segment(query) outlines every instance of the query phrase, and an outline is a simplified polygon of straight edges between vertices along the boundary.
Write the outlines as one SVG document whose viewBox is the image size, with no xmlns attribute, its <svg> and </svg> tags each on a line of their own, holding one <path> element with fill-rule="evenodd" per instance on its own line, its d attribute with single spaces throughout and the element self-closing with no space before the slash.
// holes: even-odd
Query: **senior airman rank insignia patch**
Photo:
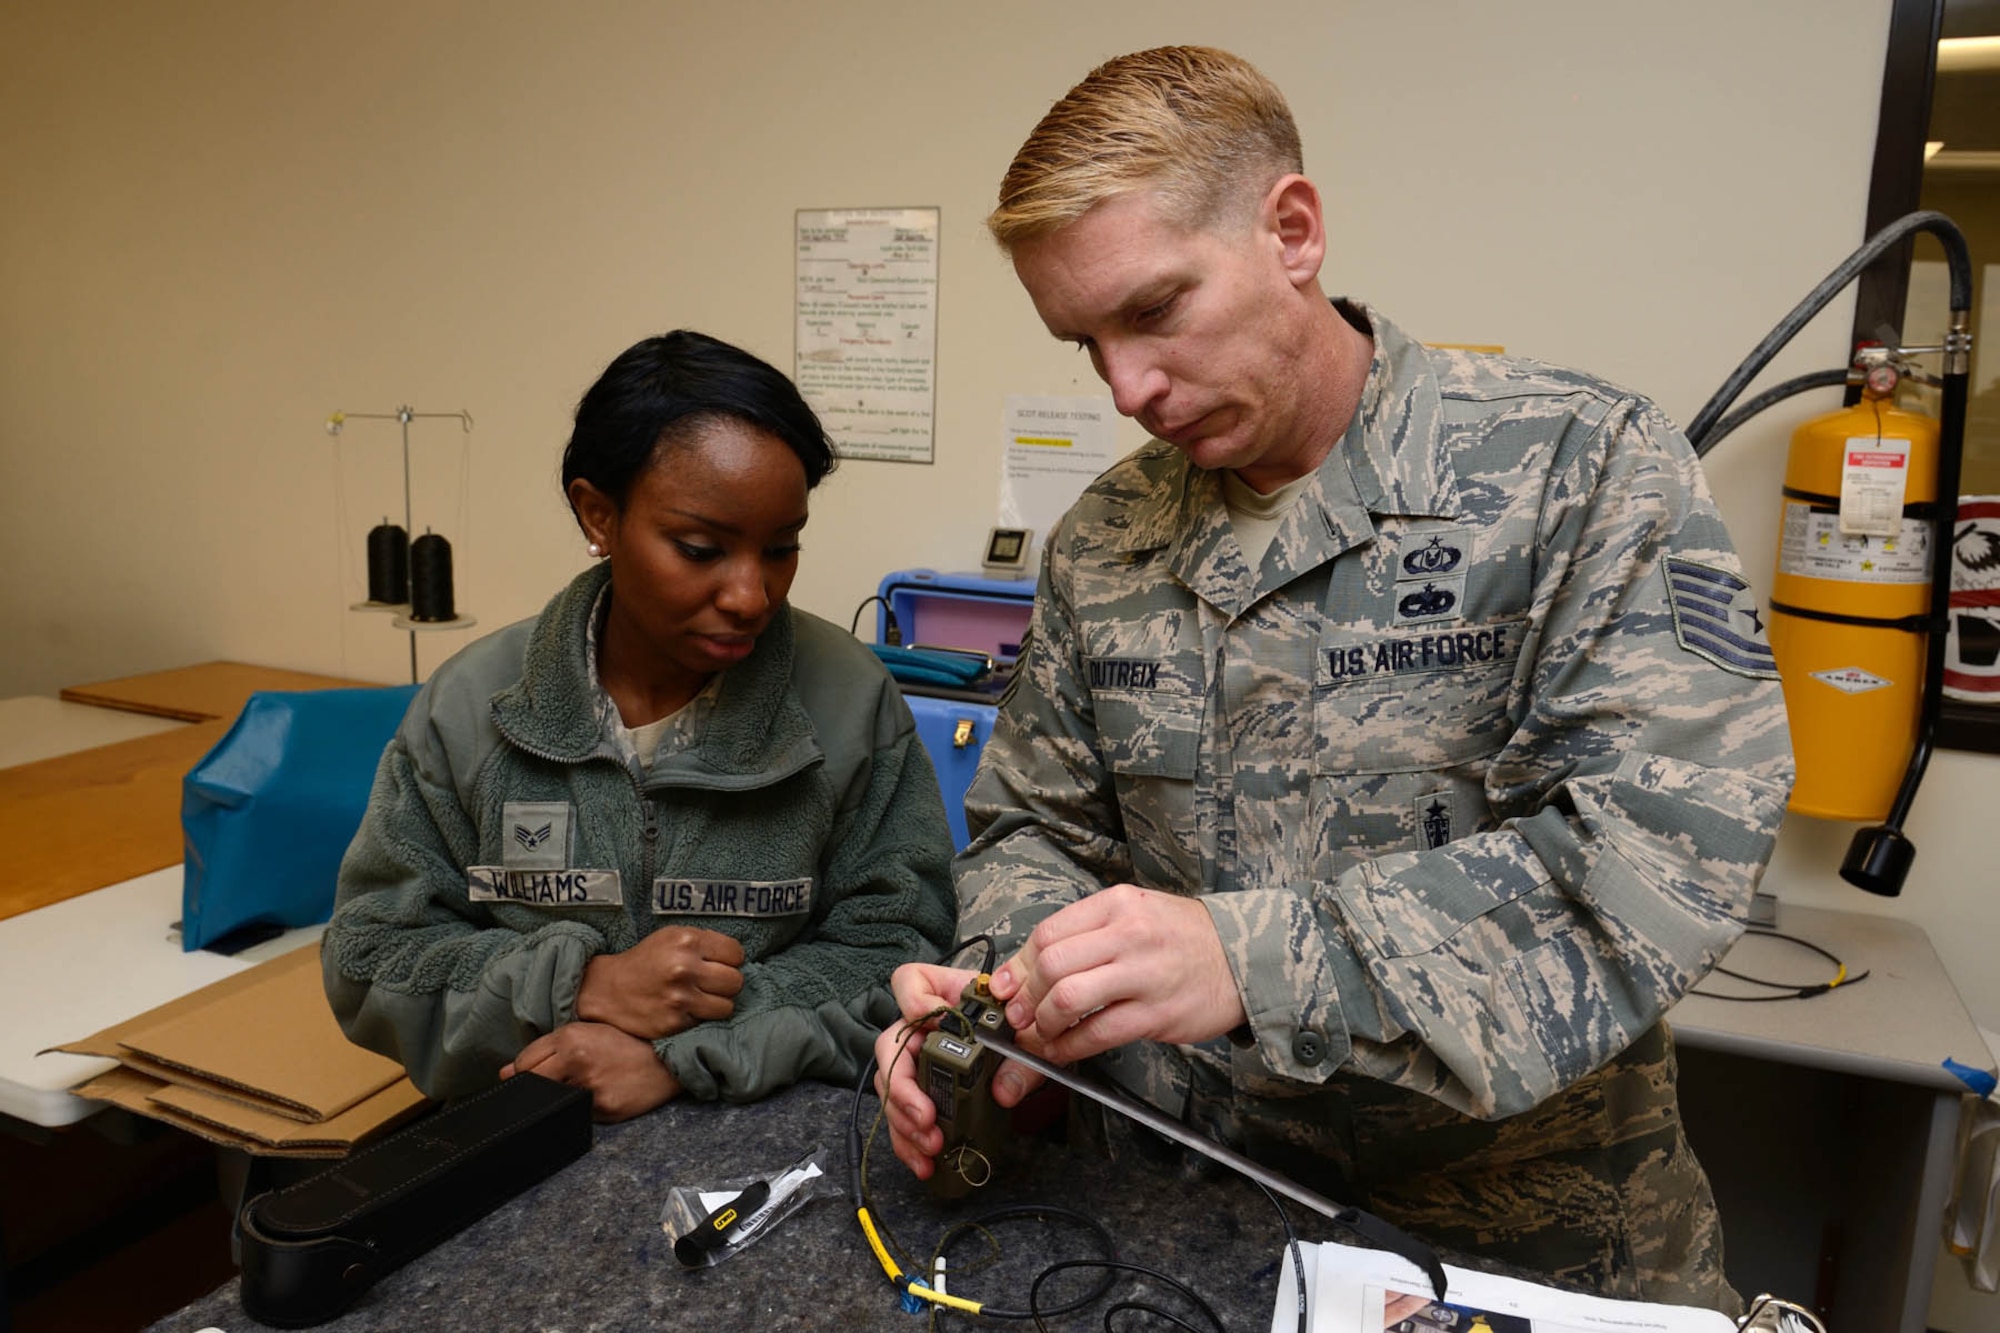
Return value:
<svg viewBox="0 0 2000 1333">
<path fill-rule="evenodd" d="M 573 813 L 570 803 L 557 801 L 505 801 L 502 810 L 505 832 L 501 853 L 503 865 L 510 870 L 561 870 L 570 866 Z"/>
<path fill-rule="evenodd" d="M 1777 665 L 1765 636 L 1761 613 L 1747 581 L 1729 571 L 1678 557 L 1667 557 L 1663 566 L 1676 637 L 1683 648 L 1737 675 L 1761 679 L 1778 679 Z"/>
</svg>

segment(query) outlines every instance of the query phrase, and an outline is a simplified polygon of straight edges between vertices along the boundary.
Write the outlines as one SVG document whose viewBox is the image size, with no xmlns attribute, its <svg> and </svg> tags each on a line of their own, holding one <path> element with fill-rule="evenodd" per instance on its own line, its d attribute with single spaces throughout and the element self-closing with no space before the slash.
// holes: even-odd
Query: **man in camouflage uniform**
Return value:
<svg viewBox="0 0 2000 1333">
<path fill-rule="evenodd" d="M 1752 596 L 1684 437 L 1649 403 L 1587 376 L 1521 360 L 1425 349 L 1372 309 L 1320 292 L 1325 226 L 1281 94 L 1235 56 L 1172 47 L 1112 60 L 1058 102 L 1015 159 L 990 222 L 1049 331 L 1087 349 L 1118 404 L 1158 438 L 1099 477 L 1049 537 L 1031 632 L 966 806 L 976 836 L 957 864 L 962 936 L 988 930 L 1009 957 L 992 981 L 1024 1043 L 1078 1061 L 1338 1201 L 1363 1206 L 1445 1245 L 1572 1278 L 1610 1294 L 1733 1309 L 1713 1202 L 1678 1122 L 1672 1042 L 1661 1016 L 1733 942 L 1778 826 L 1793 774 L 1781 696 Z M 877 1044 L 897 1154 L 924 1176 L 942 1139 L 891 1033 Z M 906 1016 L 955 1000 L 967 973 L 912 965 L 896 977 Z M 1011 1063 L 996 1079 L 996 1099 L 1012 1105 L 1036 1080 Z"/>
</svg>

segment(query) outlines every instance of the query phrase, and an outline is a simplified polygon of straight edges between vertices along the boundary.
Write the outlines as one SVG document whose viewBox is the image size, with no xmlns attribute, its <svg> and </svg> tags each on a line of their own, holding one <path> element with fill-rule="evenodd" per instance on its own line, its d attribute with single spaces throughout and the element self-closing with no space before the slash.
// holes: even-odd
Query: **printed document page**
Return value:
<svg viewBox="0 0 2000 1333">
<path fill-rule="evenodd" d="M 1446 1266 L 1448 1288 L 1445 1302 L 1434 1300 L 1428 1279 L 1414 1264 L 1386 1252 L 1328 1243 L 1300 1245 L 1307 1278 L 1311 1333 L 1734 1333 L 1735 1323 L 1722 1313 L 1678 1306 L 1606 1299 Z M 1288 1251 L 1279 1276 L 1272 1333 L 1294 1333 L 1297 1327 L 1297 1289 Z"/>
</svg>

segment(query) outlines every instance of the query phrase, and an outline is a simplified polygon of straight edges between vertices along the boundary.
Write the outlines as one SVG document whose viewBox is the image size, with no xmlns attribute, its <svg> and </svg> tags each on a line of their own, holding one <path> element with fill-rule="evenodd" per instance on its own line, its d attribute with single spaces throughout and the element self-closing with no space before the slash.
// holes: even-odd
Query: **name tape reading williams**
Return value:
<svg viewBox="0 0 2000 1333">
<path fill-rule="evenodd" d="M 622 883 L 619 871 L 596 869 L 538 870 L 510 870 L 503 867 L 477 866 L 467 868 L 468 895 L 472 901 L 525 903 L 540 906 L 571 907 L 618 905 L 622 903 Z"/>
</svg>

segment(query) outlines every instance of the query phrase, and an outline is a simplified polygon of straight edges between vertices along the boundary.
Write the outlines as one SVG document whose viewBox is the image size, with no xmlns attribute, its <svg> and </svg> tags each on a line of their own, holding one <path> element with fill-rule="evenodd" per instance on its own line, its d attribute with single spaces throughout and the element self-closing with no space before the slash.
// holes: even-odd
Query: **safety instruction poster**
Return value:
<svg viewBox="0 0 2000 1333">
<path fill-rule="evenodd" d="M 2000 707 L 2000 495 L 1961 496 L 1953 538 L 1948 637 L 1943 676 L 1943 693 L 1949 697 Z"/>
<path fill-rule="evenodd" d="M 1007 395 L 1005 411 L 999 523 L 1031 529 L 1037 545 L 1088 484 L 1112 464 L 1118 456 L 1116 439 L 1118 416 L 1111 398 L 1104 396 Z"/>
<path fill-rule="evenodd" d="M 939 209 L 932 207 L 858 210 L 799 210 L 796 214 L 796 302 L 795 381 L 821 420 L 840 457 L 919 463 L 933 462 L 938 275 Z"/>
</svg>

